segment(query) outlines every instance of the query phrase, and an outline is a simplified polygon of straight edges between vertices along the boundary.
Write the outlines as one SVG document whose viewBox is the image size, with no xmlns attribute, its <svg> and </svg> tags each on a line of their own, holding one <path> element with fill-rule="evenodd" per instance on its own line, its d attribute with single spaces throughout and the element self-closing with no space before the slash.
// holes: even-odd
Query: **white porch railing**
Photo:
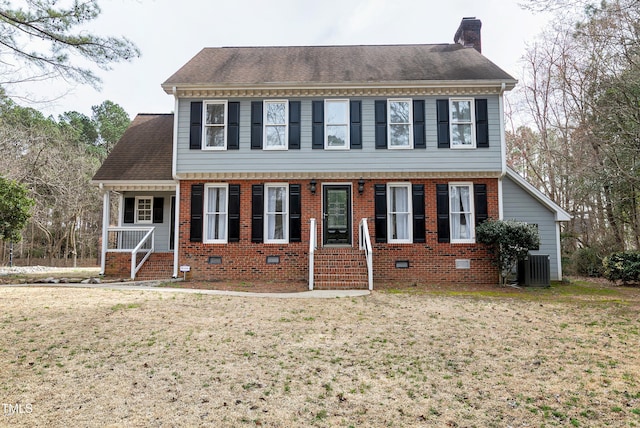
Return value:
<svg viewBox="0 0 640 428">
<path fill-rule="evenodd" d="M 310 228 L 309 251 L 309 290 L 313 290 L 314 286 L 314 254 L 317 247 L 317 226 L 315 218 L 310 218 Z"/>
<path fill-rule="evenodd" d="M 369 231 L 368 225 L 367 218 L 362 218 L 359 224 L 359 249 L 365 251 L 367 267 L 368 287 L 369 290 L 373 290 L 373 251 Z"/>
<path fill-rule="evenodd" d="M 149 256 L 154 250 L 154 235 L 155 227 L 109 227 L 107 234 L 108 238 L 107 245 L 107 251 L 112 252 L 131 252 L 131 278 L 135 280 L 135 276 Z M 139 253 L 143 255 L 140 261 L 137 261 Z"/>
</svg>

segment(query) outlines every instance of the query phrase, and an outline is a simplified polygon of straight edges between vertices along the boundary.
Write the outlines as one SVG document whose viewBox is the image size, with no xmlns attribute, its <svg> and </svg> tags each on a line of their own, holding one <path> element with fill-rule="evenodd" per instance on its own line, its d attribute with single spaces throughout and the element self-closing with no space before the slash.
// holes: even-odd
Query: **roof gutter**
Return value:
<svg viewBox="0 0 640 428">
<path fill-rule="evenodd" d="M 457 81 L 445 80 L 386 81 L 378 82 L 328 82 L 324 83 L 304 82 L 260 82 L 238 83 L 233 84 L 209 83 L 162 85 L 166 93 L 175 95 L 180 92 L 189 91 L 248 91 L 279 90 L 290 90 L 311 89 L 316 90 L 349 89 L 368 91 L 372 88 L 398 89 L 431 88 L 441 90 L 445 87 L 452 88 L 498 88 L 502 91 L 514 89 L 517 80 L 513 79 L 499 80 L 461 80 Z"/>
</svg>

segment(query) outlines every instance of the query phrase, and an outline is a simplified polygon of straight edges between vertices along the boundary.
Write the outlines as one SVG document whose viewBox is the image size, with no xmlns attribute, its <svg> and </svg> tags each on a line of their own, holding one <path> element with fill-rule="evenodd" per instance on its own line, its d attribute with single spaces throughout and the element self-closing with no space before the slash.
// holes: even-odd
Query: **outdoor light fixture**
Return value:
<svg viewBox="0 0 640 428">
<path fill-rule="evenodd" d="M 309 188 L 311 193 L 314 194 L 316 193 L 316 180 L 314 179 L 312 179 L 309 184 Z"/>
<path fill-rule="evenodd" d="M 364 188 L 365 182 L 363 179 L 364 178 L 360 178 L 358 182 L 358 190 L 359 194 L 362 194 L 364 192 Z"/>
</svg>

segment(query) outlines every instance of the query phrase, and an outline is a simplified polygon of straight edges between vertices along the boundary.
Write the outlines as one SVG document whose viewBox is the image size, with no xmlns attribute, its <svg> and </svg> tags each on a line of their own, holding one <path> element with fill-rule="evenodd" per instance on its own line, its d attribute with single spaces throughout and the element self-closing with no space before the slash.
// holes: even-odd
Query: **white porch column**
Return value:
<svg viewBox="0 0 640 428">
<path fill-rule="evenodd" d="M 179 245 L 180 241 L 179 236 L 180 214 L 180 182 L 176 183 L 175 210 L 174 241 L 174 266 L 173 277 L 176 278 L 178 277 L 179 263 Z"/>
<path fill-rule="evenodd" d="M 106 255 L 108 247 L 108 231 L 110 220 L 110 190 L 103 190 L 103 208 L 102 231 L 101 268 L 100 274 L 104 276 L 106 265 Z"/>
</svg>

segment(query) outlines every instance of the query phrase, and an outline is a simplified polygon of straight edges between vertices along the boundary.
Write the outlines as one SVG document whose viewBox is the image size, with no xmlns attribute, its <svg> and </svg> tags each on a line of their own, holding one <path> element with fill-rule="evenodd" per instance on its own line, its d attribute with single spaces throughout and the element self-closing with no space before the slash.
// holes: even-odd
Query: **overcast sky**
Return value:
<svg viewBox="0 0 640 428">
<path fill-rule="evenodd" d="M 98 71 L 103 81 L 101 93 L 85 86 L 72 87 L 64 82 L 49 82 L 44 87 L 28 89 L 42 96 L 67 93 L 54 103 L 34 106 L 47 114 L 57 115 L 65 111 L 75 110 L 90 116 L 90 107 L 108 99 L 124 107 L 132 118 L 138 113 L 164 113 L 173 111 L 173 97 L 164 93 L 160 85 L 204 47 L 237 46 L 280 46 L 370 44 L 451 43 L 462 17 L 474 16 L 482 20 L 482 49 L 485 56 L 516 78 L 521 75 L 519 62 L 527 41 L 533 40 L 546 23 L 546 18 L 521 9 L 517 0 L 318 0 L 101 0 L 102 15 L 91 27 L 93 33 L 127 37 L 140 48 L 143 56 L 129 63 L 115 65 L 111 71 Z"/>
</svg>

